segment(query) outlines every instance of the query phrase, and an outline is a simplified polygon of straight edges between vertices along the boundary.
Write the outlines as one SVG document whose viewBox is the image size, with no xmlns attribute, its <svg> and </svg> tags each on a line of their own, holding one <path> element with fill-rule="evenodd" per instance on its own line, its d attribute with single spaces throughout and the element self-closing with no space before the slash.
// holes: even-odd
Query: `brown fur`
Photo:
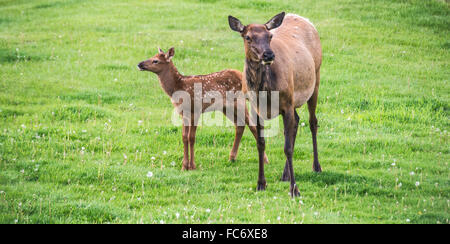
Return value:
<svg viewBox="0 0 450 244">
<path fill-rule="evenodd" d="M 235 160 L 238 150 L 239 144 L 246 126 L 238 126 L 237 106 L 239 100 L 235 100 L 232 104 L 226 103 L 226 91 L 240 91 L 242 88 L 242 74 L 240 71 L 229 69 L 206 75 L 202 75 L 184 76 L 180 74 L 171 60 L 174 54 L 174 49 L 172 48 L 165 54 L 161 49 L 154 57 L 142 62 L 138 65 L 139 69 L 153 72 L 158 75 L 161 86 L 166 93 L 170 98 L 177 91 L 184 91 L 190 94 L 191 102 L 191 107 L 187 109 L 191 111 L 190 119 L 182 114 L 181 110 L 182 101 L 176 101 L 172 100 L 173 105 L 178 109 L 185 122 L 183 125 L 184 156 L 182 170 L 191 170 L 195 169 L 194 148 L 197 123 L 201 113 L 212 111 L 221 111 L 226 115 L 227 108 L 234 107 L 235 114 L 233 118 L 229 118 L 235 125 L 235 138 L 229 158 L 232 162 Z M 212 98 L 211 103 L 203 102 L 201 112 L 197 113 L 194 112 L 194 99 L 204 95 L 210 91 L 214 91 L 219 92 L 222 96 L 224 103 L 222 107 L 212 107 L 213 100 Z M 203 94 L 194 94 L 194 84 L 202 84 L 202 90 Z M 249 125 L 248 114 L 247 108 L 245 106 L 245 124 Z M 256 126 L 249 126 L 249 127 L 256 139 Z M 264 161 L 268 162 L 266 155 Z"/>
<path fill-rule="evenodd" d="M 279 112 L 283 117 L 285 133 L 285 153 L 287 158 L 282 180 L 291 182 L 291 196 L 299 196 L 293 172 L 292 157 L 299 119 L 296 109 L 307 103 L 310 115 L 310 127 L 313 139 L 314 159 L 313 170 L 320 173 L 321 169 L 318 159 L 316 136 L 317 130 L 317 120 L 315 113 L 317 103 L 322 55 L 322 51 L 319 36 L 314 26 L 307 20 L 299 16 L 291 14 L 285 16 L 284 12 L 273 18 L 264 25 L 254 24 L 244 26 L 235 17 L 229 16 L 230 27 L 234 30 L 240 32 L 244 40 L 246 60 L 244 70 L 243 91 L 256 91 L 257 97 L 251 104 L 255 105 L 258 97 L 258 91 L 279 91 Z M 261 162 L 265 147 L 264 137 L 258 137 L 258 149 L 260 161 L 260 166 L 258 184 L 258 190 L 264 190 L 266 186 L 264 174 L 264 166 Z M 271 119 L 279 115 L 269 112 Z M 257 123 L 258 134 L 263 126 Z"/>
</svg>

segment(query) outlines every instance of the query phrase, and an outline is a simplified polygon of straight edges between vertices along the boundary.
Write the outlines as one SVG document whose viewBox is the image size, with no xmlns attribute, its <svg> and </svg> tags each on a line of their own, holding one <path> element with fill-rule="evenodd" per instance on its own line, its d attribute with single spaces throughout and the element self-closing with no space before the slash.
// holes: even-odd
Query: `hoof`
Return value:
<svg viewBox="0 0 450 244">
<path fill-rule="evenodd" d="M 182 164 L 182 171 L 189 170 L 189 162 L 187 161 L 183 161 Z"/>
<path fill-rule="evenodd" d="M 190 170 L 195 170 L 196 169 L 196 165 L 193 163 L 191 163 L 190 166 Z"/>
<path fill-rule="evenodd" d="M 313 171 L 318 173 L 322 172 L 322 170 L 320 165 L 317 161 L 317 163 L 314 163 L 313 166 Z"/>
<path fill-rule="evenodd" d="M 298 188 L 296 184 L 294 184 L 294 185 L 290 187 L 290 194 L 292 198 L 297 197 L 301 196 L 300 195 Z"/>
<path fill-rule="evenodd" d="M 257 189 L 259 191 L 265 191 L 265 190 L 267 186 L 266 182 L 265 181 L 263 182 L 258 182 Z"/>
<path fill-rule="evenodd" d="M 236 162 L 236 158 L 231 156 L 230 155 L 229 162 L 233 162 L 232 163 Z"/>
<path fill-rule="evenodd" d="M 195 170 L 196 168 L 195 164 L 184 164 L 183 162 L 182 169 L 184 171 Z"/>
</svg>

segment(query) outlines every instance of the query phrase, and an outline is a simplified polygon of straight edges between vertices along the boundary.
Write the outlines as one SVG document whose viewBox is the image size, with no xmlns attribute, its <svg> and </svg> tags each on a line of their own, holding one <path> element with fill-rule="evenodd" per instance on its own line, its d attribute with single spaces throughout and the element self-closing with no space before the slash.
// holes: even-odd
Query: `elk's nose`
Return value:
<svg viewBox="0 0 450 244">
<path fill-rule="evenodd" d="M 263 60 L 266 61 L 273 61 L 275 57 L 274 53 L 272 52 L 274 51 L 269 50 L 267 52 L 266 50 L 263 54 Z"/>
<path fill-rule="evenodd" d="M 144 70 L 143 69 L 144 62 L 141 62 L 137 65 L 140 70 Z"/>
</svg>

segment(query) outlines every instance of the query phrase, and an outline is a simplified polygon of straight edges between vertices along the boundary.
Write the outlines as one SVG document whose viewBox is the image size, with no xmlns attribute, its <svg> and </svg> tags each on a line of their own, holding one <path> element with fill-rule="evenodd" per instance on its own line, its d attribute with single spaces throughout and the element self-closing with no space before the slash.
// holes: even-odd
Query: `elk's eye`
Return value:
<svg viewBox="0 0 450 244">
<path fill-rule="evenodd" d="M 152 62 L 153 64 L 157 64 L 158 62 L 158 60 L 153 60 Z"/>
<path fill-rule="evenodd" d="M 249 35 L 245 36 L 245 40 L 250 41 L 252 39 L 248 36 Z"/>
</svg>

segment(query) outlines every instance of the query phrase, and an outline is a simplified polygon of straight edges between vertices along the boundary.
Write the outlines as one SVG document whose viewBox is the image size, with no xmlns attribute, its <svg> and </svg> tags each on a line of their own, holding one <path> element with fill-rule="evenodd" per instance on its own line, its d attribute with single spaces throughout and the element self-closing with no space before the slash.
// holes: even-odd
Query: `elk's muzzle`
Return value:
<svg viewBox="0 0 450 244">
<path fill-rule="evenodd" d="M 269 65 L 272 64 L 275 58 L 275 55 L 272 50 L 268 50 L 264 52 L 263 55 L 262 63 L 265 65 Z"/>
</svg>

